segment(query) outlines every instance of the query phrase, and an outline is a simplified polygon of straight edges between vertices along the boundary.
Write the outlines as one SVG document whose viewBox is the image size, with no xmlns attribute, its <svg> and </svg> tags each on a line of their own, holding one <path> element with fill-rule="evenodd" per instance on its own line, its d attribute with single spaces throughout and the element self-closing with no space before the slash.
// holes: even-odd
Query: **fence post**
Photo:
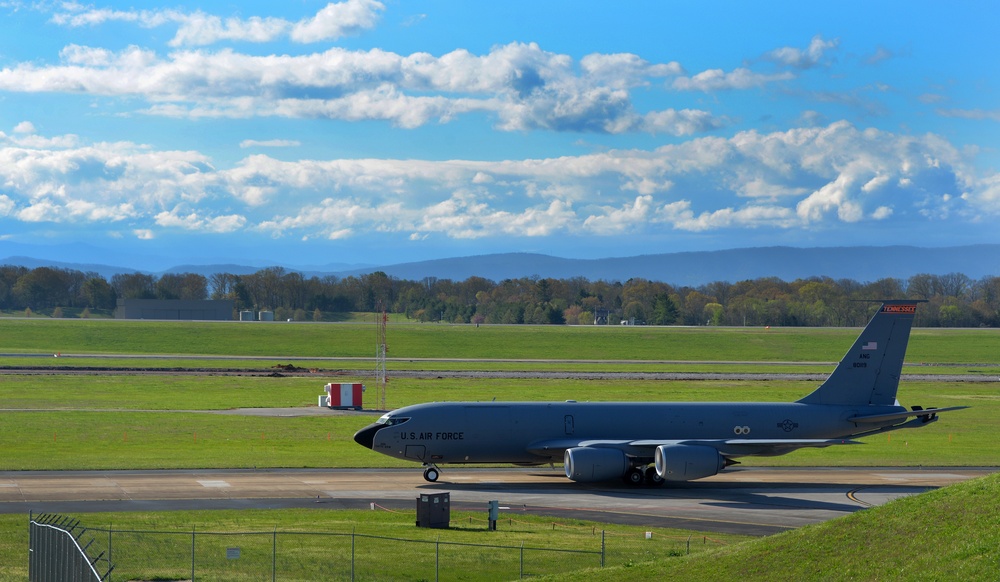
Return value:
<svg viewBox="0 0 1000 582">
<path fill-rule="evenodd" d="M 276 582 L 276 555 L 277 535 L 276 524 L 273 532 L 272 553 L 272 582 Z"/>
<path fill-rule="evenodd" d="M 192 526 L 191 557 L 191 581 L 194 582 L 196 578 L 195 573 L 195 545 L 196 533 L 195 535 L 196 526 Z"/>
<path fill-rule="evenodd" d="M 440 554 L 439 550 L 440 546 L 440 537 L 438 537 L 435 546 L 436 550 L 435 563 L 435 582 L 439 582 L 440 578 L 439 577 L 439 560 Z"/>
<path fill-rule="evenodd" d="M 602 529 L 601 548 L 601 557 L 600 564 L 601 568 L 605 568 L 605 563 L 606 541 L 605 539 L 606 531 Z"/>
<path fill-rule="evenodd" d="M 108 531 L 108 562 L 109 566 L 113 564 L 112 545 L 112 536 L 113 524 L 109 522 Z M 111 582 L 111 571 L 108 572 L 107 582 Z"/>
<path fill-rule="evenodd" d="M 520 548 L 520 559 L 519 574 L 519 578 L 524 579 L 524 543 L 522 540 Z"/>
<path fill-rule="evenodd" d="M 354 582 L 355 580 L 355 545 L 356 531 L 352 530 L 351 539 L 351 581 Z"/>
</svg>

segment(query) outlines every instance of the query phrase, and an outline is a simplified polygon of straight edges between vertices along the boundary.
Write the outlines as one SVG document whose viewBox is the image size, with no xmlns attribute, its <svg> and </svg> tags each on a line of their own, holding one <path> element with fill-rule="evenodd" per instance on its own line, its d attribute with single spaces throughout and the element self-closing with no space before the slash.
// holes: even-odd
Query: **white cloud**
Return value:
<svg viewBox="0 0 1000 582">
<path fill-rule="evenodd" d="M 799 69 L 807 69 L 819 65 L 827 51 L 835 48 L 840 44 L 838 40 L 825 41 L 821 36 L 817 35 L 811 39 L 809 46 L 805 50 L 793 47 L 784 47 L 773 50 L 766 54 L 764 58 L 779 64 Z"/>
<path fill-rule="evenodd" d="M 240 142 L 239 147 L 243 149 L 257 147 L 274 147 L 278 148 L 289 147 L 297 147 L 301 145 L 301 142 L 294 140 L 284 140 L 280 139 L 266 140 L 254 140 L 248 139 Z"/>
<path fill-rule="evenodd" d="M 22 121 L 15 126 L 13 130 L 15 133 L 22 134 L 32 134 L 36 132 L 34 125 L 28 121 Z"/>
<path fill-rule="evenodd" d="M 121 221 L 130 218 L 135 217 L 137 214 L 133 206 L 126 202 L 113 205 L 102 205 L 91 201 L 83 200 L 70 200 L 65 204 L 65 208 L 69 215 L 75 219 L 82 220 L 88 222 L 112 222 Z"/>
<path fill-rule="evenodd" d="M 977 109 L 938 109 L 937 113 L 944 117 L 965 119 L 974 120 L 979 120 L 1000 121 L 1000 109 L 989 110 Z"/>
<path fill-rule="evenodd" d="M 143 145 L 120 143 L 30 148 L 0 139 L 0 213 L 24 223 L 124 223 L 139 236 L 167 229 L 213 233 L 256 232 L 278 237 L 342 239 L 386 231 L 422 239 L 432 235 L 460 239 L 549 236 L 557 233 L 608 236 L 666 228 L 690 232 L 752 228 L 803 229 L 822 224 L 912 220 L 975 220 L 980 216 L 1000 216 L 1000 180 L 995 173 L 978 178 L 958 150 L 939 137 L 901 135 L 839 123 L 772 133 L 742 132 L 728 139 L 716 137 L 692 139 L 651 150 L 613 150 L 580 156 L 495 161 L 390 159 L 283 160 L 260 154 L 249 155 L 233 167 L 218 169 L 199 152 L 157 151 Z"/>
<path fill-rule="evenodd" d="M 271 41 L 287 33 L 292 25 L 284 19 L 254 17 L 244 20 L 236 18 L 223 19 L 217 16 L 197 12 L 193 14 L 178 15 L 174 18 L 180 25 L 175 36 L 169 43 L 173 46 L 204 46 L 214 44 L 222 41 L 263 42 Z"/>
<path fill-rule="evenodd" d="M 877 175 L 862 186 L 862 191 L 866 193 L 873 192 L 889 183 L 891 179 L 889 175 Z"/>
<path fill-rule="evenodd" d="M 883 220 L 891 217 L 893 213 L 893 208 L 885 206 L 879 206 L 872 214 L 872 218 L 876 220 Z"/>
<path fill-rule="evenodd" d="M 242 229 L 246 223 L 245 217 L 238 215 L 230 215 L 210 217 L 203 217 L 197 212 L 182 214 L 180 210 L 176 208 L 172 211 L 159 212 L 154 218 L 156 224 L 165 228 L 180 228 L 185 230 L 215 233 L 228 233 Z"/>
<path fill-rule="evenodd" d="M 58 222 L 65 214 L 63 208 L 46 197 L 45 199 L 34 201 L 24 208 L 15 213 L 16 218 L 22 221 L 31 223 L 38 222 Z"/>
<path fill-rule="evenodd" d="M 948 101 L 948 97 L 947 96 L 935 93 L 924 93 L 917 97 L 918 101 L 925 104 L 937 104 L 944 103 Z"/>
<path fill-rule="evenodd" d="M 670 86 L 677 91 L 699 91 L 706 92 L 757 89 L 772 83 L 794 79 L 798 76 L 790 71 L 781 71 L 770 73 L 757 72 L 745 67 L 741 67 L 728 72 L 721 69 L 709 69 L 692 76 L 679 76 L 673 80 Z M 838 40 L 826 41 L 820 36 L 815 36 L 806 49 L 791 47 L 782 47 L 769 52 L 763 56 L 764 60 L 773 62 L 783 67 L 799 70 L 809 69 L 823 63 L 825 55 L 840 44 Z"/>
<path fill-rule="evenodd" d="M 11 214 L 15 208 L 15 204 L 13 200 L 9 197 L 0 193 L 0 216 L 7 216 Z"/>
<path fill-rule="evenodd" d="M 300 42 L 314 42 L 335 39 L 348 35 L 355 34 L 359 31 L 374 28 L 379 18 L 379 13 L 385 9 L 383 3 L 373 0 L 348 0 L 341 3 L 331 3 L 322 9 L 312 18 L 301 21 L 294 26 L 291 33 L 291 39 Z"/>
<path fill-rule="evenodd" d="M 385 5 L 375 0 L 347 0 L 339 3 L 329 3 L 313 16 L 295 22 L 280 18 L 252 16 L 245 19 L 234 17 L 225 18 L 200 11 L 188 13 L 172 9 L 121 10 L 91 8 L 77 3 L 63 2 L 60 12 L 53 14 L 51 23 L 68 27 L 99 26 L 108 22 L 120 22 L 135 23 L 145 28 L 154 28 L 174 23 L 178 27 L 174 38 L 168 43 L 172 46 L 205 46 L 225 41 L 264 43 L 287 37 L 297 42 L 308 43 L 333 40 L 374 28 Z"/>
<path fill-rule="evenodd" d="M 619 208 L 603 207 L 601 215 L 590 215 L 583 222 L 583 229 L 594 234 L 604 235 L 621 234 L 629 232 L 645 224 L 650 216 L 653 206 L 653 197 L 648 195 L 636 197 L 631 205 Z"/>
<path fill-rule="evenodd" d="M 94 9 L 75 2 L 66 2 L 59 5 L 66 12 L 56 12 L 51 18 L 51 22 L 58 25 L 71 27 L 94 26 L 114 21 L 133 22 L 140 22 L 148 26 L 152 19 L 151 12 L 120 11 L 109 9 Z"/>
<path fill-rule="evenodd" d="M 893 58 L 897 56 L 894 51 L 880 45 L 876 49 L 873 53 L 865 57 L 864 62 L 869 65 L 874 65 Z"/>
<path fill-rule="evenodd" d="M 795 75 L 789 72 L 785 72 L 769 74 L 757 73 L 745 68 L 739 68 L 727 73 L 720 69 L 713 69 L 704 71 L 692 77 L 677 77 L 672 84 L 673 89 L 684 91 L 700 91 L 707 92 L 725 90 L 743 90 L 763 87 L 769 83 L 793 79 Z"/>
<path fill-rule="evenodd" d="M 636 55 L 627 53 L 611 54 L 595 54 L 583 56 L 580 62 L 580 67 L 589 78 L 612 87 L 621 88 L 627 88 L 635 86 L 643 86 L 648 84 L 648 78 L 675 76 L 683 73 L 683 69 L 679 63 L 675 61 L 663 64 L 652 64 Z"/>
<path fill-rule="evenodd" d="M 136 229 L 132 232 L 138 239 L 143 240 L 151 240 L 155 238 L 153 231 L 149 229 Z"/>
<path fill-rule="evenodd" d="M 517 43 L 496 47 L 481 57 L 460 49 L 436 58 L 423 52 L 404 56 L 380 50 L 356 51 L 334 48 L 315 54 L 255 56 L 224 49 L 216 51 L 190 50 L 176 51 L 164 57 L 144 48 L 129 47 L 117 52 L 72 44 L 61 51 L 62 64 L 55 67 L 26 62 L 0 71 L 0 90 L 19 92 L 63 92 L 145 99 L 149 104 L 143 113 L 170 117 L 211 118 L 287 117 L 356 120 L 384 120 L 408 129 L 434 122 L 446 122 L 470 112 L 493 113 L 499 129 L 509 131 L 536 130 L 591 132 L 616 134 L 639 131 L 683 136 L 716 129 L 729 122 L 706 111 L 690 109 L 636 112 L 629 89 L 680 69 L 673 65 L 648 64 L 633 55 L 590 55 L 578 72 L 571 58 L 541 50 L 536 44 Z"/>
<path fill-rule="evenodd" d="M 728 124 L 728 120 L 724 118 L 718 118 L 706 111 L 687 109 L 679 111 L 671 109 L 662 111 L 646 113 L 641 128 L 652 133 L 665 133 L 677 136 L 684 136 L 702 133 L 723 127 Z"/>
<path fill-rule="evenodd" d="M 76 147 L 80 144 L 78 136 L 71 134 L 61 136 L 47 137 L 27 133 L 9 139 L 9 142 L 22 147 L 42 150 L 47 149 L 63 149 Z M 4 141 L 4 135 L 0 134 L 0 142 Z"/>
</svg>

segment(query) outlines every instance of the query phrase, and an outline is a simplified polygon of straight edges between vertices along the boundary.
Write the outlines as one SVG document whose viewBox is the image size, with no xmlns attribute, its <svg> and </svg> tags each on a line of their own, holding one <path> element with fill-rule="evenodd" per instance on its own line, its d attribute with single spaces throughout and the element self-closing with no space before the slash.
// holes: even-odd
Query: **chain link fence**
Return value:
<svg viewBox="0 0 1000 582">
<path fill-rule="evenodd" d="M 113 567 L 100 544 L 92 548 L 95 541 L 91 530 L 80 525 L 81 521 L 53 514 L 42 514 L 38 516 L 29 515 L 29 553 L 28 576 L 29 582 L 101 582 L 109 578 Z"/>
<path fill-rule="evenodd" d="M 701 537 L 696 539 L 671 537 L 651 532 L 613 533 L 592 528 L 576 528 L 553 523 L 543 527 L 557 530 L 561 547 L 544 547 L 525 541 L 512 544 L 481 544 L 450 540 L 448 530 L 435 530 L 435 539 L 410 539 L 358 533 L 283 531 L 232 532 L 188 531 L 148 531 L 106 528 L 78 528 L 79 533 L 91 539 L 107 564 L 108 576 L 96 580 L 132 581 L 137 580 L 287 581 L 326 580 L 513 580 L 582 569 L 636 563 L 689 553 L 721 542 Z M 502 519 L 510 527 L 525 527 L 514 519 Z M 466 523 L 452 522 L 469 532 Z"/>
</svg>

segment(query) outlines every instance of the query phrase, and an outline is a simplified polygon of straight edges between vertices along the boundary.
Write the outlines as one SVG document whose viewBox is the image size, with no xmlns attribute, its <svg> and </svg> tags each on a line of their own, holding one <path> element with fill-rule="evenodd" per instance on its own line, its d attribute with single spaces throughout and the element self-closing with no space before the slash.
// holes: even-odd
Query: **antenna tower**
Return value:
<svg viewBox="0 0 1000 582">
<path fill-rule="evenodd" d="M 375 377 L 378 397 L 379 410 L 387 410 L 386 397 L 387 388 L 386 361 L 387 346 L 386 339 L 387 315 L 383 302 L 379 301 L 376 306 L 378 331 L 377 332 L 377 345 Z"/>
</svg>

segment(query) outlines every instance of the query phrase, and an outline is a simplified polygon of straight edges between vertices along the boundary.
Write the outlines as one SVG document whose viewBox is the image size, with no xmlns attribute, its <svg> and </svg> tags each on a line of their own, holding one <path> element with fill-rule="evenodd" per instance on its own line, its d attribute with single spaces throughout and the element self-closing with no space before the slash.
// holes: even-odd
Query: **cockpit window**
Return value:
<svg viewBox="0 0 1000 582">
<path fill-rule="evenodd" d="M 394 417 L 389 414 L 385 414 L 376 421 L 376 424 L 379 424 L 387 426 L 393 426 L 404 423 L 409 420 L 409 417 Z"/>
</svg>

